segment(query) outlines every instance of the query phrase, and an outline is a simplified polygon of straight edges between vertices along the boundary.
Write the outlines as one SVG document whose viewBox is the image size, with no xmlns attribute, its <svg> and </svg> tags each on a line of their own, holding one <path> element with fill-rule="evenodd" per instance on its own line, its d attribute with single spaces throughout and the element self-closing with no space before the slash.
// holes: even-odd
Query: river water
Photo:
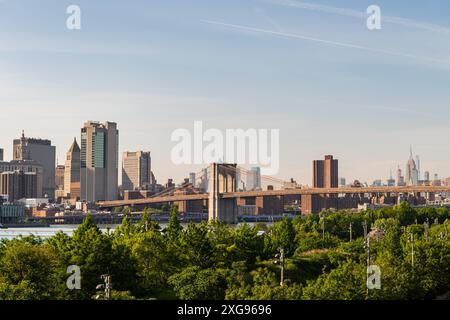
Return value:
<svg viewBox="0 0 450 320">
<path fill-rule="evenodd" d="M 0 229 L 0 239 L 12 239 L 16 238 L 20 236 L 28 236 L 33 235 L 45 239 L 49 238 L 53 236 L 60 231 L 70 236 L 72 236 L 74 232 L 79 225 L 52 225 L 48 227 L 35 227 L 27 228 L 29 227 L 19 228 L 14 228 Z M 104 232 L 110 230 L 114 231 L 118 225 L 99 225 L 98 227 Z M 166 223 L 160 223 L 161 229 L 165 229 Z M 182 226 L 184 227 L 188 224 L 182 223 Z M 265 223 L 269 226 L 273 223 Z M 247 223 L 250 225 L 254 225 L 254 223 Z"/>
<path fill-rule="evenodd" d="M 52 225 L 48 227 L 34 227 L 14 228 L 0 229 L 0 239 L 12 239 L 21 236 L 27 236 L 34 235 L 44 239 L 49 238 L 53 236 L 60 231 L 72 237 L 73 231 L 80 225 Z M 117 225 L 102 225 L 98 227 L 105 232 L 109 229 L 114 230 Z"/>
</svg>

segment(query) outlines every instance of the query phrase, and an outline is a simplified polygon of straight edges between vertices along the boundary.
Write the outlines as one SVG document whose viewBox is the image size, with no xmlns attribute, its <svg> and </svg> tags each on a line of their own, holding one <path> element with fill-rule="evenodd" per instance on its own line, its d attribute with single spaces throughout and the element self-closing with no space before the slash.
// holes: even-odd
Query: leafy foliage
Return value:
<svg viewBox="0 0 450 320">
<path fill-rule="evenodd" d="M 243 300 L 262 299 L 358 299 L 431 299 L 450 291 L 450 210 L 443 208 L 412 208 L 406 203 L 396 207 L 355 213 L 326 211 L 320 214 L 290 220 L 286 218 L 272 226 L 248 225 L 231 226 L 218 222 L 181 225 L 176 207 L 172 208 L 167 226 L 163 230 L 150 216 L 156 212 L 146 209 L 140 222 L 134 225 L 126 213 L 121 225 L 113 231 L 102 232 L 88 215 L 71 237 L 61 232 L 47 240 L 31 237 L 0 241 L 0 299 L 11 300 L 34 299 L 90 299 L 99 293 L 96 287 L 103 283 L 99 276 L 109 274 L 113 283 L 112 299 L 236 299 Z M 381 289 L 366 290 L 367 278 L 368 244 L 370 244 L 370 263 L 381 269 Z M 68 277 L 67 268 L 73 265 L 79 266 L 81 271 L 81 290 L 69 290 L 66 285 Z M 279 247 L 284 249 L 284 284 L 280 285 L 281 272 L 280 263 L 274 263 Z M 365 237 L 364 224 L 367 228 L 369 241 Z"/>
</svg>

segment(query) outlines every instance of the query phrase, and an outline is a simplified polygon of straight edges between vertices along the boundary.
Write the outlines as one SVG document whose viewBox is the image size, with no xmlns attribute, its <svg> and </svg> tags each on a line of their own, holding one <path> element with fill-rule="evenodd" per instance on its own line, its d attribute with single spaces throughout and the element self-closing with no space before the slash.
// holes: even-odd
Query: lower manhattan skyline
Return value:
<svg viewBox="0 0 450 320">
<path fill-rule="evenodd" d="M 81 30 L 67 30 L 65 23 L 65 2 L 52 6 L 49 1 L 28 4 L 29 11 L 24 11 L 18 2 L 2 1 L 0 16 L 0 104 L 3 110 L 0 146 L 4 148 L 6 160 L 12 156 L 12 140 L 18 138 L 23 128 L 28 136 L 51 139 L 61 164 L 74 137 L 79 137 L 79 129 L 86 120 L 116 121 L 121 129 L 120 151 L 151 150 L 157 180 L 170 178 L 181 180 L 190 167 L 170 165 L 170 134 L 178 128 L 192 129 L 194 121 L 202 120 L 206 126 L 223 130 L 227 128 L 280 128 L 280 168 L 278 177 L 285 179 L 292 177 L 302 183 L 311 182 L 310 161 L 325 154 L 335 154 L 341 161 L 342 175 L 348 179 L 360 179 L 367 182 L 388 177 L 390 171 L 403 166 L 411 144 L 428 171 L 444 176 L 450 174 L 450 150 L 442 146 L 450 133 L 447 121 L 448 115 L 450 69 L 444 58 L 450 53 L 449 34 L 443 24 L 440 6 L 449 6 L 446 2 L 438 1 L 422 13 L 405 1 L 396 2 L 380 1 L 385 14 L 424 21 L 443 28 L 423 28 L 386 22 L 380 31 L 368 31 L 364 20 L 336 13 L 328 7 L 288 6 L 281 1 L 246 1 L 237 9 L 237 1 L 214 3 L 203 1 L 187 4 L 175 0 L 176 5 L 187 9 L 182 17 L 172 11 L 173 5 L 160 1 L 138 1 L 140 9 L 99 2 L 79 1 L 84 17 Z M 409 53 L 415 57 L 406 57 L 214 24 L 206 21 L 215 21 L 267 30 L 282 30 L 288 34 L 297 34 L 388 51 Z M 353 1 L 334 5 L 362 13 L 368 7 Z M 111 17 L 116 15 L 121 18 L 113 23 Z M 400 36 L 401 44 L 392 40 Z"/>
</svg>

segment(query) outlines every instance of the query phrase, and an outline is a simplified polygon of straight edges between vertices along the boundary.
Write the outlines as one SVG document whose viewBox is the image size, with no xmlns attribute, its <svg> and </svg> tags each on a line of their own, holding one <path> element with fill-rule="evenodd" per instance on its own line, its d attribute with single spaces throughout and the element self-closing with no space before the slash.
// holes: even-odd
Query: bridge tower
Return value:
<svg viewBox="0 0 450 320">
<path fill-rule="evenodd" d="M 208 168 L 209 186 L 208 214 L 209 221 L 221 221 L 227 223 L 234 224 L 238 222 L 238 215 L 237 202 L 236 198 L 224 199 L 222 196 L 223 193 L 232 192 L 236 192 L 236 174 L 237 164 L 227 164 L 211 163 Z"/>
</svg>

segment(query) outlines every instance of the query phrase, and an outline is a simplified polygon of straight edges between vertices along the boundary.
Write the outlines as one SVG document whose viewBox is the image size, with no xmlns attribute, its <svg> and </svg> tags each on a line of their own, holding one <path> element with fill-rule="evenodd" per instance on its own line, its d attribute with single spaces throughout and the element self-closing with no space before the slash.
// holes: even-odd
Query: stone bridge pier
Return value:
<svg viewBox="0 0 450 320">
<path fill-rule="evenodd" d="M 209 221 L 219 221 L 231 224 L 234 224 L 238 222 L 238 214 L 237 199 L 235 198 L 223 199 L 221 194 L 229 192 L 236 192 L 236 174 L 237 164 L 225 164 L 213 163 L 208 166 L 209 188 L 208 211 L 208 217 Z"/>
</svg>

